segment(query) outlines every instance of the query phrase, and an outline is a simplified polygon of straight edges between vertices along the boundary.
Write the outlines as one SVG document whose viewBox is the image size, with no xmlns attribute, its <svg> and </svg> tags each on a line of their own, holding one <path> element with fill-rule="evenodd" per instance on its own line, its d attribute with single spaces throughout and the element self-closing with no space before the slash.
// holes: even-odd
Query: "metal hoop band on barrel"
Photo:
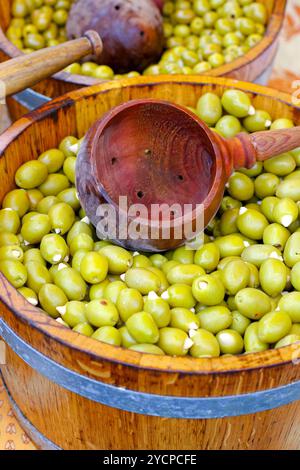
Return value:
<svg viewBox="0 0 300 470">
<path fill-rule="evenodd" d="M 34 349 L 18 336 L 0 318 L 0 335 L 19 357 L 24 360 L 27 364 L 53 382 L 68 390 L 91 400 L 107 406 L 139 414 L 159 417 L 189 419 L 208 419 L 238 416 L 260 412 L 283 406 L 300 399 L 300 381 L 295 382 L 284 386 L 257 392 L 239 395 L 207 398 L 166 396 L 138 392 L 106 384 L 81 375 L 60 365 Z"/>
<path fill-rule="evenodd" d="M 27 89 L 17 94 L 13 97 L 18 103 L 30 111 L 32 111 L 41 106 L 47 103 L 52 100 L 51 99 L 31 89 Z"/>
</svg>

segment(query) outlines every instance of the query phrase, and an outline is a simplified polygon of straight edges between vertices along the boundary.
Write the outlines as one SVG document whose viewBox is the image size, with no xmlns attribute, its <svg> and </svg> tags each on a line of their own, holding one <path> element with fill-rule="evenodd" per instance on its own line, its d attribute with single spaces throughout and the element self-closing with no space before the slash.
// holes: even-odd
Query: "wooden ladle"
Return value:
<svg viewBox="0 0 300 470">
<path fill-rule="evenodd" d="M 92 55 L 96 57 L 100 56 L 103 50 L 102 41 L 99 35 L 94 31 L 87 31 L 82 38 L 69 41 L 59 45 L 34 52 L 30 54 L 22 55 L 9 61 L 5 62 L 0 65 L 0 100 L 3 100 L 6 96 L 10 96 L 36 84 L 46 78 L 88 55 Z"/>
<path fill-rule="evenodd" d="M 256 161 L 262 161 L 300 146 L 300 127 L 282 130 L 261 132 L 250 134 L 242 133 L 231 139 L 225 139 L 207 127 L 194 113 L 183 107 L 163 101 L 144 99 L 127 102 L 113 109 L 93 125 L 87 134 L 82 144 L 77 161 L 77 187 L 80 200 L 90 220 L 97 227 L 99 236 L 106 236 L 129 249 L 143 251 L 163 251 L 176 248 L 194 237 L 207 225 L 217 212 L 222 199 L 226 182 L 234 169 L 253 166 Z M 157 209 L 157 205 L 167 204 L 162 214 Z M 138 205 L 128 212 L 127 208 Z"/>
</svg>

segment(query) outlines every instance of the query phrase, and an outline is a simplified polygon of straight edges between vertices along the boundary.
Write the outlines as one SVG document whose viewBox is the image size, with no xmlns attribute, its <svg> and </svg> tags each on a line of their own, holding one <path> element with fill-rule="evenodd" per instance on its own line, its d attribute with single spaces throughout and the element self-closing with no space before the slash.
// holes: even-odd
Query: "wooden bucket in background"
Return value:
<svg viewBox="0 0 300 470">
<path fill-rule="evenodd" d="M 2 375 L 18 417 L 32 439 L 42 448 L 85 449 L 270 449 L 300 449 L 300 344 L 254 354 L 206 359 L 161 357 L 143 354 L 108 345 L 80 335 L 63 327 L 40 310 L 32 306 L 0 275 L 0 333 L 7 344 L 7 364 L 1 367 Z M 229 87 L 236 87 L 249 93 L 256 107 L 268 111 L 273 118 L 288 117 L 300 126 L 300 108 L 293 107 L 289 96 L 273 90 L 250 84 L 222 78 L 192 77 L 177 77 L 137 78 L 107 83 L 69 93 L 19 120 L 0 137 L 0 173 L 1 177 L 0 200 L 14 187 L 14 174 L 21 164 L 38 156 L 42 152 L 58 145 L 61 139 L 70 134 L 83 136 L 91 125 L 110 108 L 128 100 L 148 97 L 173 101 L 186 106 L 194 106 L 203 92 L 212 91 L 220 95 Z"/>
<path fill-rule="evenodd" d="M 266 85 L 271 72 L 272 66 L 277 50 L 279 38 L 279 34 L 282 26 L 287 0 L 257 0 L 267 6 L 269 18 L 267 31 L 265 36 L 261 42 L 246 54 L 231 63 L 207 72 L 209 76 L 223 76 Z M 34 91 L 30 90 L 17 96 L 16 99 L 10 98 L 8 103 L 12 119 L 15 120 L 23 115 L 24 113 L 34 109 L 46 101 L 41 95 L 45 95 L 47 97 L 54 98 L 72 90 L 98 83 L 96 79 L 79 75 L 72 75 L 62 72 L 57 74 L 53 77 L 42 82 L 34 88 Z M 1 62 L 17 56 L 22 53 L 6 38 L 4 33 L 9 25 L 11 17 L 11 6 L 14 0 L 0 0 L 0 60 Z"/>
</svg>

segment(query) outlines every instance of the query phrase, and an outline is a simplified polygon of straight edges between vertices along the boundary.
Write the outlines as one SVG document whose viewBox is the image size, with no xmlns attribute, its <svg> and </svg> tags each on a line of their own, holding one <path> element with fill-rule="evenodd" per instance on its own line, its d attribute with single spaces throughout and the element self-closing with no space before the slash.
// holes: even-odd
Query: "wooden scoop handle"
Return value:
<svg viewBox="0 0 300 470">
<path fill-rule="evenodd" d="M 234 170 L 243 167 L 251 168 L 256 161 L 263 161 L 294 149 L 300 146 L 300 127 L 296 127 L 292 128 L 270 131 L 257 132 L 252 134 L 240 133 L 235 138 L 227 140 L 222 139 L 222 144 L 225 145 L 227 154 L 231 155 Z M 229 175 L 232 170 L 232 166 L 228 164 Z"/>
<path fill-rule="evenodd" d="M 44 79 L 49 77 L 55 73 L 62 70 L 69 65 L 81 59 L 87 55 L 93 55 L 98 56 L 102 53 L 103 47 L 100 36 L 94 31 L 89 31 L 85 33 L 84 37 L 63 43 L 63 44 L 34 52 L 30 54 L 22 55 L 9 61 L 5 62 L 0 65 L 0 99 L 10 96 L 36 84 Z"/>
<path fill-rule="evenodd" d="M 270 131 L 257 132 L 249 136 L 252 144 L 256 151 L 256 160 L 260 161 L 264 161 L 270 158 L 278 155 L 292 150 L 300 146 L 300 127 L 294 127 L 294 128 Z"/>
</svg>

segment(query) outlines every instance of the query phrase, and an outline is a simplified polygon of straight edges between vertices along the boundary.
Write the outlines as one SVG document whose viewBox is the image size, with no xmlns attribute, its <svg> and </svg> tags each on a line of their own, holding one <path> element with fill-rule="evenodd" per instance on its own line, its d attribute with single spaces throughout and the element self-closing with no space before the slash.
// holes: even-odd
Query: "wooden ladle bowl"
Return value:
<svg viewBox="0 0 300 470">
<path fill-rule="evenodd" d="M 164 251 L 175 248 L 199 235 L 214 216 L 220 206 L 226 182 L 234 169 L 253 166 L 256 160 L 262 161 L 300 146 L 300 127 L 287 130 L 261 132 L 250 135 L 242 133 L 232 139 L 225 139 L 209 128 L 191 111 L 186 108 L 165 101 L 148 99 L 130 101 L 111 110 L 91 127 L 81 147 L 77 162 L 77 186 L 80 200 L 89 218 L 97 228 L 99 237 L 106 237 L 129 249 L 145 251 Z"/>
</svg>

